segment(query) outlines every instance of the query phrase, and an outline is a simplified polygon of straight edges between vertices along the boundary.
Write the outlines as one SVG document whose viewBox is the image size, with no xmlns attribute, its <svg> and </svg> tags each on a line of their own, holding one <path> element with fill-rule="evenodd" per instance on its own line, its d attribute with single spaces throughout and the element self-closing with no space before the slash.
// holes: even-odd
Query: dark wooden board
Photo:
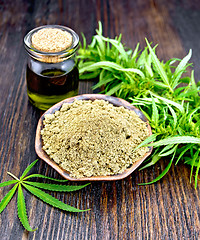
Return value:
<svg viewBox="0 0 200 240">
<path fill-rule="evenodd" d="M 200 1 L 179 0 L 175 1 L 147 0 L 133 1 L 129 0 L 92 0 L 39 0 L 32 1 L 0 0 L 0 7 L 0 141 L 0 182 L 10 180 L 7 170 L 18 176 L 23 172 L 27 165 L 37 158 L 34 148 L 36 125 L 42 113 L 33 107 L 28 101 L 26 90 L 25 74 L 26 62 L 26 54 L 23 47 L 23 38 L 26 33 L 33 28 L 45 24 L 59 24 L 69 26 L 79 34 L 83 31 L 89 41 L 95 32 L 98 20 L 102 21 L 105 35 L 111 37 L 123 33 L 123 41 L 127 46 L 134 48 L 137 42 L 141 42 L 141 47 L 145 46 L 144 38 L 159 44 L 157 51 L 160 58 L 164 60 L 174 57 L 182 58 L 192 47 L 196 81 L 200 76 L 199 66 L 200 62 L 199 57 L 200 47 L 199 42 Z M 78 214 L 66 213 L 50 207 L 24 191 L 30 223 L 32 227 L 38 227 L 37 232 L 29 233 L 24 230 L 17 217 L 16 200 L 16 195 L 0 216 L 0 240 L 43 239 L 106 239 L 194 239 L 200 239 L 200 187 L 194 189 L 194 183 L 189 183 L 190 168 L 184 165 L 173 166 L 167 175 L 158 183 L 148 186 L 138 186 L 137 183 L 151 181 L 162 172 L 168 163 L 167 159 L 161 161 L 152 168 L 141 171 L 136 171 L 124 180 L 112 182 L 96 182 L 84 189 L 72 194 L 57 193 L 53 195 L 67 203 L 80 208 L 91 208 L 91 211 Z M 31 172 L 44 174 L 51 177 L 60 177 L 56 171 L 40 160 Z M 79 94 L 92 93 L 91 87 L 93 82 L 80 82 Z M 0 188 L 0 201 L 10 188 L 11 187 Z"/>
</svg>

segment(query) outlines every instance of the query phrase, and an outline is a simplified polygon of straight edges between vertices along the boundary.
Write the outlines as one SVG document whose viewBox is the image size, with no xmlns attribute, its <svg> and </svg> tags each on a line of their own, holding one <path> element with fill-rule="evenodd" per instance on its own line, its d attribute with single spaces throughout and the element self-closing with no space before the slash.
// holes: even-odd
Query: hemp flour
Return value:
<svg viewBox="0 0 200 240">
<path fill-rule="evenodd" d="M 88 101 L 84 100 L 76 100 L 71 104 L 64 103 L 59 111 L 57 111 L 53 114 L 46 114 L 43 122 L 44 126 L 41 132 L 43 143 L 43 148 L 48 155 L 52 159 L 64 169 L 68 171 L 71 177 L 79 178 L 84 177 L 113 175 L 116 174 L 121 173 L 133 163 L 141 158 L 148 151 L 148 147 L 143 147 L 134 151 L 135 148 L 144 140 L 149 136 L 149 131 L 145 123 L 138 117 L 134 111 L 131 111 L 122 107 L 116 107 L 109 103 L 103 100 Z"/>
<path fill-rule="evenodd" d="M 61 30 L 62 29 L 52 28 L 44 28 L 40 30 L 33 34 L 32 39 L 32 43 L 35 48 L 41 51 L 46 52 L 58 52 L 66 49 L 70 47 L 72 43 L 72 36 L 69 32 Z"/>
</svg>

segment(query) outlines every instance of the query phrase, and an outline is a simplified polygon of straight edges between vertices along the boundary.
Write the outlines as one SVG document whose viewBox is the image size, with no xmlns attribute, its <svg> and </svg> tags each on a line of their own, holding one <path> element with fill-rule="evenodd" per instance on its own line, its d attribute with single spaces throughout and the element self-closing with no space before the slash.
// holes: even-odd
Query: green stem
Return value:
<svg viewBox="0 0 200 240">
<path fill-rule="evenodd" d="M 9 172 L 6 173 L 15 179 L 19 181 L 20 181 L 16 176 Z"/>
</svg>

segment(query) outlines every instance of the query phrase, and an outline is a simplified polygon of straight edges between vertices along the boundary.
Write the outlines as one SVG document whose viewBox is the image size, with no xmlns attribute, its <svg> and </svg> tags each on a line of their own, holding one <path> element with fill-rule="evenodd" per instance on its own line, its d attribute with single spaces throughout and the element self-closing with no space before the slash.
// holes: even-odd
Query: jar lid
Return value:
<svg viewBox="0 0 200 240">
<path fill-rule="evenodd" d="M 26 50 L 30 56 L 37 60 L 42 62 L 53 63 L 61 62 L 71 57 L 76 51 L 78 47 L 79 42 L 79 38 L 77 34 L 71 29 L 67 27 L 58 25 L 44 25 L 46 26 L 41 26 L 30 31 L 24 38 L 24 45 Z"/>
</svg>

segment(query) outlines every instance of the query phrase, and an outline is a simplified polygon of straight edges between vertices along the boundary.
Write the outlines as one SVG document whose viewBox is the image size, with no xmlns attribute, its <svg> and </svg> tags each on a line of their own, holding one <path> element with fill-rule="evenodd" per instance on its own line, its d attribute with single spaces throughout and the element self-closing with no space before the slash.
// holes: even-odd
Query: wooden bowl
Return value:
<svg viewBox="0 0 200 240">
<path fill-rule="evenodd" d="M 43 114 L 39 120 L 36 132 L 35 148 L 37 155 L 53 168 L 62 176 L 66 179 L 73 181 L 108 181 L 119 180 L 124 178 L 131 174 L 151 153 L 153 148 L 149 146 L 149 151 L 139 160 L 134 163 L 122 173 L 120 174 L 108 176 L 99 176 L 85 177 L 77 179 L 77 178 L 70 177 L 69 172 L 63 169 L 55 162 L 51 159 L 50 158 L 42 148 L 43 145 L 41 135 L 41 131 L 43 127 L 43 122 L 45 114 L 52 114 L 56 111 L 60 109 L 63 103 L 67 103 L 71 104 L 75 99 L 80 100 L 90 100 L 94 101 L 96 99 L 103 100 L 107 101 L 115 106 L 122 106 L 129 110 L 134 111 L 139 116 L 142 121 L 146 122 L 148 130 L 149 130 L 149 136 L 152 135 L 151 127 L 150 126 L 148 122 L 148 121 L 144 115 L 140 110 L 136 108 L 126 101 L 122 99 L 110 96 L 99 94 L 83 94 L 85 95 L 80 95 L 66 99 L 56 104 L 49 109 Z"/>
</svg>

